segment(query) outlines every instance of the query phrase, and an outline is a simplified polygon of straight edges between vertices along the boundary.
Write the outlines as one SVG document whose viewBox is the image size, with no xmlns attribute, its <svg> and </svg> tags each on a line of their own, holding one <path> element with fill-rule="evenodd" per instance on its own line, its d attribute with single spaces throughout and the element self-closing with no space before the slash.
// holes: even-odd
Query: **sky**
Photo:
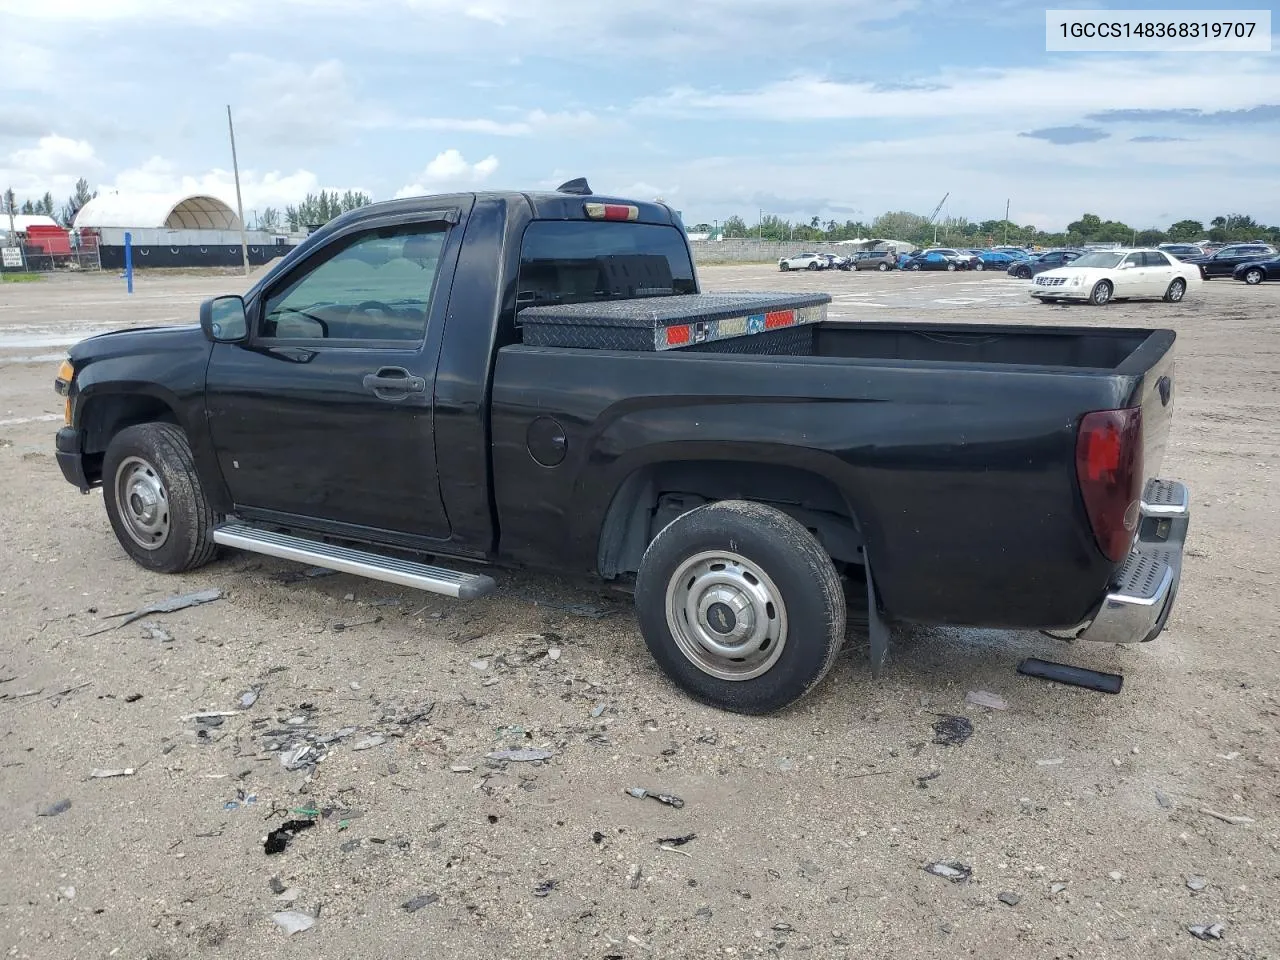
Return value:
<svg viewBox="0 0 1280 960">
<path fill-rule="evenodd" d="M 1238 212 L 1280 223 L 1280 43 L 1272 53 L 1045 53 L 1045 3 L 1000 0 L 421 0 L 0 0 L 0 188 L 12 186 L 20 200 L 51 191 L 60 206 L 81 176 L 100 192 L 204 191 L 234 202 L 225 108 L 234 110 L 246 219 L 320 189 L 364 189 L 376 199 L 468 189 L 545 189 L 584 175 L 597 193 L 668 201 L 692 224 L 737 216 L 868 220 L 889 209 L 927 214 L 949 192 L 943 215 L 980 220 L 1003 218 L 1056 231 L 1087 211 L 1141 228 Z M 1123 8 L 1196 9 L 1216 4 L 1127 1 Z"/>
</svg>

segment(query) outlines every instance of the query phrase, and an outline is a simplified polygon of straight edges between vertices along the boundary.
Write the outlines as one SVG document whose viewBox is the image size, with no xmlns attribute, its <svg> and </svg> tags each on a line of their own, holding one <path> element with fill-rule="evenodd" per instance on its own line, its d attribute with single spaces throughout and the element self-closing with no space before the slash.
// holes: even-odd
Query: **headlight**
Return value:
<svg viewBox="0 0 1280 960">
<path fill-rule="evenodd" d="M 1083 282 L 1083 278 L 1079 276 L 1076 276 L 1071 279 L 1071 286 L 1076 287 L 1080 286 Z"/>
</svg>

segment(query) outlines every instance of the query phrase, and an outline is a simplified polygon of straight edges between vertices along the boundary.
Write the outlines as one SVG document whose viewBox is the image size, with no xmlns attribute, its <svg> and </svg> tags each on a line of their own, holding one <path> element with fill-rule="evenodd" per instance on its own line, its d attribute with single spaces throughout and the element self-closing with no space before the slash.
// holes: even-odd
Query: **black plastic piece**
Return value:
<svg viewBox="0 0 1280 960">
<path fill-rule="evenodd" d="M 890 630 L 880 613 L 870 563 L 864 565 L 866 578 L 868 607 L 868 619 L 869 651 L 873 678 L 879 680 L 882 676 L 889 651 L 890 639 Z"/>
<path fill-rule="evenodd" d="M 562 184 L 557 188 L 557 192 L 576 195 L 588 196 L 592 194 L 591 188 L 585 178 L 575 178 Z"/>
<path fill-rule="evenodd" d="M 1121 691 L 1124 679 L 1122 675 L 1107 673 L 1028 657 L 1019 664 L 1017 671 L 1025 675 L 1111 694 L 1117 694 Z"/>
</svg>

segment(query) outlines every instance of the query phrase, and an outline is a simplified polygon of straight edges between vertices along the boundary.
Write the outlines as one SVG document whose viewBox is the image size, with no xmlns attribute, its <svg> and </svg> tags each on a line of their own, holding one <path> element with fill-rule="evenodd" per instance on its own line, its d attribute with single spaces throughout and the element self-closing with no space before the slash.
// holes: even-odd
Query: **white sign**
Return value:
<svg viewBox="0 0 1280 960">
<path fill-rule="evenodd" d="M 2 262 L 4 267 L 15 267 L 20 268 L 24 266 L 21 247 L 4 247 L 2 250 Z"/>
</svg>

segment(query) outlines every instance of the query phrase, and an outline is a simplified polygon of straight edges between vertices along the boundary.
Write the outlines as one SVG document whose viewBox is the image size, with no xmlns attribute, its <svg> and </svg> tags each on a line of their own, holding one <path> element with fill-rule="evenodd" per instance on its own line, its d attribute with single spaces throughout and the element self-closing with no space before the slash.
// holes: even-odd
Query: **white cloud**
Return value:
<svg viewBox="0 0 1280 960">
<path fill-rule="evenodd" d="M 394 194 L 397 198 L 445 192 L 451 189 L 474 189 L 488 179 L 499 167 L 499 160 L 492 155 L 472 164 L 456 149 L 449 149 L 437 155 L 418 176 L 415 182 L 402 188 Z"/>
<path fill-rule="evenodd" d="M 679 86 L 659 96 L 642 98 L 633 107 L 638 114 L 785 121 L 865 119 L 897 120 L 978 116 L 1051 118 L 1054 125 L 1089 112 L 1123 107 L 1224 109 L 1256 105 L 1261 92 L 1280 84 L 1280 64 L 1269 58 L 1235 58 L 1229 63 L 1210 57 L 1195 59 L 1119 60 L 1075 59 L 1061 67 L 992 69 L 980 71 L 943 71 L 907 88 L 886 87 L 871 81 L 847 82 L 809 74 L 773 82 L 752 90 L 728 92 Z"/>
<path fill-rule="evenodd" d="M 40 138 L 36 147 L 15 150 L 9 157 L 9 164 L 14 170 L 37 176 L 65 174 L 83 174 L 101 166 L 102 162 L 95 154 L 94 148 L 88 142 L 52 134 Z"/>
<path fill-rule="evenodd" d="M 153 156 L 141 165 L 122 171 L 110 182 L 100 188 L 103 193 L 112 192 L 150 194 L 162 193 L 207 194 L 223 200 L 234 208 L 236 200 L 233 171 L 217 168 L 194 174 L 180 172 L 176 164 L 162 156 Z M 316 193 L 323 189 L 343 191 L 348 188 L 323 185 L 316 173 L 303 168 L 289 172 L 241 170 L 241 192 L 247 217 L 252 209 L 260 211 L 268 206 L 279 208 L 299 202 L 309 193 Z"/>
</svg>

